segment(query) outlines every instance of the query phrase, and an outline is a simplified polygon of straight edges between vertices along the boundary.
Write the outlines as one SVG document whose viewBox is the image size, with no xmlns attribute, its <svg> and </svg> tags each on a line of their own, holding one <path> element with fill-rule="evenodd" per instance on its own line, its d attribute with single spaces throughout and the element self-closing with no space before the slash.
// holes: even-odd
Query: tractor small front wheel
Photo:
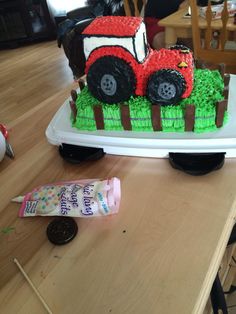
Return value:
<svg viewBox="0 0 236 314">
<path fill-rule="evenodd" d="M 147 96 L 152 103 L 156 103 L 162 105 L 175 105 L 180 101 L 183 94 L 186 88 L 186 83 L 184 78 L 181 73 L 176 70 L 167 69 L 163 69 L 156 72 L 151 75 L 148 81 L 147 88 Z"/>
</svg>

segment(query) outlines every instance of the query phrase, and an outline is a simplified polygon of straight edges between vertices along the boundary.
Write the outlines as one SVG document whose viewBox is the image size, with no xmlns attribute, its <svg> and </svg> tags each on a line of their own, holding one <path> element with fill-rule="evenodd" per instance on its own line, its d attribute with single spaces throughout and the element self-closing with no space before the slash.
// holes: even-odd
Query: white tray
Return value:
<svg viewBox="0 0 236 314">
<path fill-rule="evenodd" d="M 190 153 L 211 152 L 225 152 L 227 157 L 236 157 L 236 75 L 231 75 L 230 79 L 228 107 L 229 115 L 229 122 L 223 127 L 216 131 L 201 134 L 197 134 L 192 132 L 178 133 L 150 132 L 113 131 L 82 131 L 71 127 L 70 118 L 71 109 L 69 103 L 70 98 L 68 98 L 55 115 L 46 129 L 46 137 L 51 144 L 60 146 L 63 143 L 81 146 L 94 147 L 103 148 L 106 153 L 111 154 L 131 156 L 152 157 L 157 157 L 161 158 L 168 157 L 169 152 L 186 152 Z"/>
</svg>

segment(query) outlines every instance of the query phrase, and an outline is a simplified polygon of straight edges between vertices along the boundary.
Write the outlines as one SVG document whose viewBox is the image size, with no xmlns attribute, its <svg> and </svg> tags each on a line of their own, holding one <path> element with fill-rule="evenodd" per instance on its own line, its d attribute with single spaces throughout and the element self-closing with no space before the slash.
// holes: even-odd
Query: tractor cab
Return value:
<svg viewBox="0 0 236 314">
<path fill-rule="evenodd" d="M 100 17 L 95 20 L 87 27 L 83 33 L 84 53 L 87 60 L 91 53 L 101 47 L 107 47 L 108 50 L 110 47 L 114 47 L 114 42 L 116 47 L 121 47 L 128 51 L 140 64 L 144 61 L 147 56 L 148 51 L 148 47 L 145 24 L 142 19 L 138 17 L 131 20 L 124 17 L 119 17 L 119 18 L 112 16 L 107 17 Z"/>
<path fill-rule="evenodd" d="M 84 40 L 84 51 L 86 59 L 86 65 L 85 72 L 87 76 L 87 85 L 89 90 L 94 97 L 103 102 L 111 104 L 127 101 L 132 95 L 145 96 L 153 103 L 157 103 L 163 105 L 171 105 L 176 104 L 184 97 L 188 97 L 191 92 L 193 84 L 193 58 L 188 48 L 184 49 L 176 46 L 172 49 L 153 50 L 147 45 L 146 29 L 142 18 L 138 17 L 114 16 L 104 16 L 95 19 L 83 32 Z"/>
</svg>

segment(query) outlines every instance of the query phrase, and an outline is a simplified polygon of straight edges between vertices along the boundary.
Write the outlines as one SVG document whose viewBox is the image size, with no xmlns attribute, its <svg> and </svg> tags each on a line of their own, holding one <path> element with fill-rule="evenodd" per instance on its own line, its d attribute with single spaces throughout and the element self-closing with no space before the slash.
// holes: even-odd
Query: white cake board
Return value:
<svg viewBox="0 0 236 314">
<path fill-rule="evenodd" d="M 177 133 L 151 132 L 112 131 L 82 131 L 71 127 L 70 116 L 71 111 L 69 103 L 70 98 L 68 98 L 55 115 L 46 129 L 46 136 L 49 142 L 54 145 L 69 144 L 80 146 L 103 148 L 104 152 L 110 154 L 130 156 L 151 157 L 156 157 L 163 158 L 168 157 L 169 152 L 196 153 L 209 152 L 225 152 L 227 157 L 236 157 L 236 75 L 231 75 L 230 78 L 228 107 L 229 115 L 229 122 L 223 127 L 216 131 L 199 134 L 193 132 Z"/>
</svg>

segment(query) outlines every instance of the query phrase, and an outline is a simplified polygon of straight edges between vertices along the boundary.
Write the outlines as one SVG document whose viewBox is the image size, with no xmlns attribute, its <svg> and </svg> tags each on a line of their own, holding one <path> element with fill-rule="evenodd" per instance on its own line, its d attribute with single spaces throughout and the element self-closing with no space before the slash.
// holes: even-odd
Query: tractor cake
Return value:
<svg viewBox="0 0 236 314">
<path fill-rule="evenodd" d="M 181 45 L 176 45 L 168 49 L 154 50 L 148 45 L 145 25 L 141 17 L 105 16 L 94 19 L 82 33 L 86 62 L 86 81 L 79 80 L 80 92 L 72 91 L 70 101 L 72 126 L 80 130 L 93 131 L 99 130 L 116 131 L 145 131 L 180 132 L 193 131 L 199 133 L 213 131 L 224 125 L 228 119 L 227 104 L 229 77 L 221 71 L 195 68 L 193 55 L 190 49 Z"/>
</svg>

